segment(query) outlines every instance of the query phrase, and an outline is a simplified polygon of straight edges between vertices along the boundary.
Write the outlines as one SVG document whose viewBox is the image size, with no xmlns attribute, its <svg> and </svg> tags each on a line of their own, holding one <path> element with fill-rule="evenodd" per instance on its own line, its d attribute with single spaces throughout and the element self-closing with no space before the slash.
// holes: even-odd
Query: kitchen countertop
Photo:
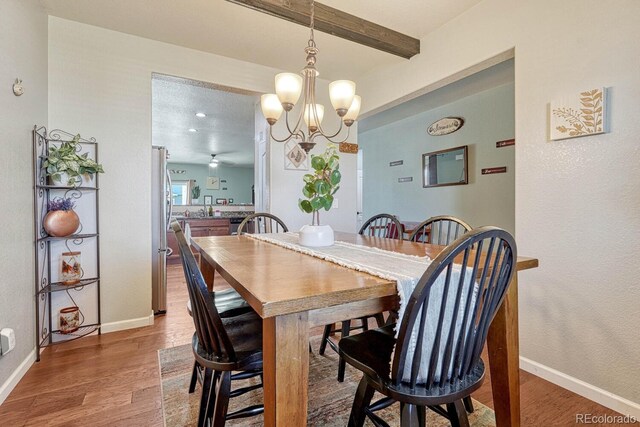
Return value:
<svg viewBox="0 0 640 427">
<path fill-rule="evenodd" d="M 180 220 L 188 219 L 192 220 L 205 219 L 223 219 L 240 218 L 244 218 L 249 215 L 255 213 L 252 211 L 222 211 L 220 216 L 200 216 L 196 213 L 192 213 L 188 218 L 183 215 L 176 215 L 172 216 L 173 219 Z"/>
</svg>

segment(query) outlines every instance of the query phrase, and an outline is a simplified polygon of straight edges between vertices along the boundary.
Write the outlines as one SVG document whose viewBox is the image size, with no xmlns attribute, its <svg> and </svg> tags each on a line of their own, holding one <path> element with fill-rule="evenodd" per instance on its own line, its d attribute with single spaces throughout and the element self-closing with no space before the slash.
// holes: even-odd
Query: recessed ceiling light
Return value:
<svg viewBox="0 0 640 427">
<path fill-rule="evenodd" d="M 206 117 L 206 114 L 201 112 L 199 112 L 195 114 L 196 116 L 197 117 L 202 118 Z"/>
<path fill-rule="evenodd" d="M 188 129 L 189 132 L 197 132 L 197 129 L 193 128 Z"/>
</svg>

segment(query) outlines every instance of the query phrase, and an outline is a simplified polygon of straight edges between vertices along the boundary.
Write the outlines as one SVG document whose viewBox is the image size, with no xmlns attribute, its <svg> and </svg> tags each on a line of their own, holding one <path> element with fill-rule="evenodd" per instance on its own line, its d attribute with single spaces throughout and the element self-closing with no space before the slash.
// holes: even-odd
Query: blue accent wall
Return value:
<svg viewBox="0 0 640 427">
<path fill-rule="evenodd" d="M 515 128 L 514 97 L 514 84 L 506 84 L 460 99 L 456 101 L 359 134 L 358 139 L 363 155 L 363 215 L 365 220 L 378 213 L 391 213 L 406 221 L 421 221 L 435 215 L 453 215 L 465 220 L 474 227 L 485 225 L 496 225 L 513 233 L 515 229 L 515 147 L 496 148 L 496 141 L 514 138 Z M 468 170 L 469 184 L 443 187 L 423 188 L 422 177 L 422 154 L 464 145 L 468 145 Z M 456 132 L 445 136 L 429 136 L 426 130 L 429 125 L 438 119 L 449 116 L 463 117 L 465 121 L 464 126 Z M 481 176 L 481 168 L 507 166 L 507 173 Z M 399 177 L 414 177 L 412 182 L 398 183 Z M 389 162 L 403 160 L 404 164 L 400 166 L 390 167 Z"/>
<path fill-rule="evenodd" d="M 216 168 L 217 171 L 210 170 L 208 165 L 189 164 L 179 163 L 168 163 L 166 168 L 177 170 L 185 170 L 185 174 L 171 174 L 172 181 L 195 179 L 201 190 L 198 204 L 204 204 L 204 196 L 209 195 L 213 196 L 213 203 L 218 198 L 233 199 L 235 204 L 241 203 L 248 204 L 252 203 L 252 195 L 251 188 L 254 183 L 254 168 L 231 167 L 220 165 Z M 212 190 L 206 189 L 206 180 L 208 176 L 217 176 L 222 180 L 226 180 L 226 183 L 221 182 L 220 186 L 220 190 Z"/>
</svg>

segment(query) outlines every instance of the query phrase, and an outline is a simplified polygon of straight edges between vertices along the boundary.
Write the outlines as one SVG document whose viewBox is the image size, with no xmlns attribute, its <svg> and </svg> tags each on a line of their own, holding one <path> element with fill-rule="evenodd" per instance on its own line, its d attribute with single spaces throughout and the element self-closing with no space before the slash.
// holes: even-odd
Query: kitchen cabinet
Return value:
<svg viewBox="0 0 640 427">
<path fill-rule="evenodd" d="M 189 224 L 191 232 L 191 237 L 220 236 L 230 235 L 230 220 L 227 218 L 195 218 L 191 219 L 185 219 L 185 223 Z"/>
<path fill-rule="evenodd" d="M 231 234 L 231 226 L 229 218 L 186 218 L 178 220 L 178 221 L 182 229 L 184 230 L 187 223 L 189 224 L 191 237 L 222 236 L 229 235 Z M 170 253 L 167 257 L 167 262 L 171 264 L 180 262 L 180 257 L 178 243 L 173 230 L 167 230 L 167 246 L 171 249 Z"/>
</svg>

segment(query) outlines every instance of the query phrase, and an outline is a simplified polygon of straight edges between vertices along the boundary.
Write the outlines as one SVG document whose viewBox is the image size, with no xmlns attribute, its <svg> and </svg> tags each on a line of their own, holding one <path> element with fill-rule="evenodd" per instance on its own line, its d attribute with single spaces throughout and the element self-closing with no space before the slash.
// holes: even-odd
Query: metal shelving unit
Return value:
<svg viewBox="0 0 640 427">
<path fill-rule="evenodd" d="M 60 130 L 47 131 L 45 127 L 35 126 L 33 130 L 34 217 L 35 257 L 35 291 L 37 360 L 39 361 L 41 348 L 48 346 L 81 338 L 93 333 L 101 334 L 100 291 L 100 245 L 99 222 L 99 197 L 98 174 L 89 182 L 84 182 L 77 186 L 62 186 L 50 185 L 42 168 L 42 164 L 50 147 L 73 140 L 74 135 Z M 64 237 L 49 236 L 45 230 L 43 224 L 49 202 L 57 197 L 71 198 L 75 201 L 81 224 L 77 234 Z M 79 281 L 71 284 L 61 281 L 56 268 L 58 259 L 64 251 L 69 251 L 82 249 L 82 276 Z M 71 332 L 62 332 L 57 326 L 58 314 L 56 309 L 65 305 L 79 306 L 80 328 Z M 97 162 L 98 158 L 98 143 L 92 138 L 79 140 L 79 147 L 82 153 L 86 153 Z M 88 264 L 91 268 L 83 268 Z"/>
</svg>

